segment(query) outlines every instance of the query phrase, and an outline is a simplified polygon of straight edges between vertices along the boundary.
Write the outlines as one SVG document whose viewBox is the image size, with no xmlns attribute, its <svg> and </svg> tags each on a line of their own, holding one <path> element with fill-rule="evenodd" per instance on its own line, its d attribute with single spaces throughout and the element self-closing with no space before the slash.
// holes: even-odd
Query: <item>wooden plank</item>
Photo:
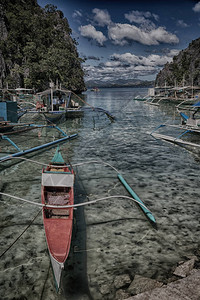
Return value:
<svg viewBox="0 0 200 300">
<path fill-rule="evenodd" d="M 10 122 L 11 121 L 0 121 L 0 124 L 6 124 Z"/>
<path fill-rule="evenodd" d="M 4 125 L 0 125 L 0 129 L 7 128 L 13 128 L 13 125 L 7 124 L 2 124 Z"/>
<path fill-rule="evenodd" d="M 42 127 L 41 126 L 37 127 L 39 126 L 35 126 L 33 127 L 25 127 L 21 129 L 18 129 L 2 133 L 0 133 L 0 136 L 7 135 L 5 136 L 10 135 L 11 135 L 23 132 L 27 132 L 26 131 L 37 129 Z"/>
</svg>

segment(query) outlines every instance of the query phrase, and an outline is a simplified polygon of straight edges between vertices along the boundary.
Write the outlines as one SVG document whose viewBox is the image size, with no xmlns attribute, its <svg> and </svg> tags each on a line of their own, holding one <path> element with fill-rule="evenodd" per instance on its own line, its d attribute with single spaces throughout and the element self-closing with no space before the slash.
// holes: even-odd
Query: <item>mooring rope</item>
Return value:
<svg viewBox="0 0 200 300">
<path fill-rule="evenodd" d="M 90 107 L 94 110 L 95 110 L 95 107 L 94 107 L 85 101 L 80 97 L 72 91 L 70 92 L 75 95 L 80 101 L 84 103 Z"/>
<path fill-rule="evenodd" d="M 39 214 L 40 212 L 41 214 L 41 210 L 39 210 L 35 216 L 31 221 L 29 224 L 23 231 L 14 241 L 14 242 L 10 244 L 8 248 L 0 255 L 0 258 L 15 244 L 20 238 L 28 229 L 32 224 Z"/>
<path fill-rule="evenodd" d="M 79 100 L 89 106 L 93 111 L 97 111 L 97 112 L 101 111 L 105 113 L 109 118 L 113 120 L 115 118 L 110 114 L 111 113 L 101 108 L 95 107 L 91 105 L 84 100 L 76 94 L 75 93 L 71 91 L 71 93 L 75 95 Z"/>
<path fill-rule="evenodd" d="M 61 205 L 59 206 L 55 205 L 51 205 L 34 202 L 30 200 L 25 199 L 8 194 L 0 192 L 1 195 L 5 196 L 28 203 L 34 205 L 42 207 L 53 208 L 74 208 L 88 205 L 105 200 L 116 198 L 119 198 L 131 200 L 135 202 L 140 205 L 146 209 L 148 208 L 143 204 L 135 199 L 127 196 L 121 195 L 116 195 L 104 197 L 86 202 L 81 203 L 77 204 L 69 205 Z M 151 213 L 149 210 L 148 211 Z"/>
<path fill-rule="evenodd" d="M 73 164 L 72 165 L 73 167 L 80 166 L 86 164 L 96 163 L 106 165 L 104 166 L 108 166 L 110 167 L 118 173 L 120 173 L 117 169 L 110 164 L 106 162 L 102 161 L 93 160 L 91 161 L 84 162 Z M 45 166 L 49 166 L 49 164 L 45 163 L 43 163 L 33 160 L 22 157 L 11 157 L 13 160 L 13 158 L 15 159 L 19 159 L 32 162 L 37 164 Z M 50 165 L 53 167 L 58 167 L 55 165 L 56 166 L 52 165 Z"/>
<path fill-rule="evenodd" d="M 47 166 L 50 164 L 41 163 L 37 161 L 25 158 L 26 157 L 11 157 L 11 159 L 19 159 L 32 162 L 36 164 L 42 165 L 43 166 Z M 54 167 L 53 164 L 52 166 Z"/>
<path fill-rule="evenodd" d="M 74 164 L 72 165 L 75 166 L 80 166 L 86 164 L 94 163 L 103 164 L 110 167 L 118 173 L 120 173 L 117 169 L 110 164 L 103 161 L 92 160 L 92 161 L 85 162 Z"/>
</svg>

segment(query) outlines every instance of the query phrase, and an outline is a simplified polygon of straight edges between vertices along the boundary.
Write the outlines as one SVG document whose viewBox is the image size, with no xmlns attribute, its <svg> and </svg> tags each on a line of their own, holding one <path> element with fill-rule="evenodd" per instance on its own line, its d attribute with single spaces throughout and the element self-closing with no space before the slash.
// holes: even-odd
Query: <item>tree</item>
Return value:
<svg viewBox="0 0 200 300">
<path fill-rule="evenodd" d="M 84 90 L 85 88 L 83 77 L 84 74 L 81 65 L 82 60 L 79 58 L 76 47 L 76 41 L 71 38 L 71 29 L 66 18 L 61 11 L 57 10 L 56 6 L 49 4 L 43 9 L 37 5 L 37 2 L 33 0 L 24 1 L 20 0 L 12 0 L 4 3 L 5 15 L 5 22 L 8 33 L 7 39 L 0 42 L 0 50 L 6 63 L 6 74 L 5 83 L 9 81 L 9 86 L 16 87 L 21 86 L 34 87 L 39 90 L 44 89 L 48 86 L 50 79 L 54 81 L 58 80 L 63 85 L 67 88 L 73 87 L 76 90 Z"/>
</svg>

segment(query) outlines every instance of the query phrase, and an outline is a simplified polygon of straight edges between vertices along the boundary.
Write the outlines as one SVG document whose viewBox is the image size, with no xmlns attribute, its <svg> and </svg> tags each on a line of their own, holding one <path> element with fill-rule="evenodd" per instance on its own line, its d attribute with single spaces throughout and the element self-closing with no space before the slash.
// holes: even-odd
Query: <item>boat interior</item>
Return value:
<svg viewBox="0 0 200 300">
<path fill-rule="evenodd" d="M 70 204 L 71 195 L 72 193 L 72 189 L 69 187 L 45 187 L 44 195 L 46 204 L 59 206 L 68 205 Z M 46 218 L 69 218 L 71 208 L 56 208 L 54 209 L 46 207 L 44 210 Z"/>
</svg>

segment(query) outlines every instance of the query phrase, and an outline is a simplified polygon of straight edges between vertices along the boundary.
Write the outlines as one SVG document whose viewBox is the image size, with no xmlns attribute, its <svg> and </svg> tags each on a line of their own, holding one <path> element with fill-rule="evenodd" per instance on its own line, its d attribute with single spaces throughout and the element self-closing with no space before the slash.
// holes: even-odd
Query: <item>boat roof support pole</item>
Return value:
<svg viewBox="0 0 200 300">
<path fill-rule="evenodd" d="M 162 124 L 160 125 L 153 130 L 150 134 L 151 135 L 157 130 L 162 127 L 163 127 L 167 126 L 164 124 Z"/>
<path fill-rule="evenodd" d="M 52 81 L 50 86 L 51 88 L 51 109 L 53 112 L 53 82 Z"/>
<path fill-rule="evenodd" d="M 71 93 L 70 93 L 67 100 L 66 107 L 67 108 L 69 108 L 69 106 L 71 99 Z"/>
<path fill-rule="evenodd" d="M 184 135 L 189 132 L 192 132 L 192 130 L 187 130 L 183 132 L 183 133 L 176 137 L 174 141 L 175 141 L 180 138 Z"/>
</svg>

